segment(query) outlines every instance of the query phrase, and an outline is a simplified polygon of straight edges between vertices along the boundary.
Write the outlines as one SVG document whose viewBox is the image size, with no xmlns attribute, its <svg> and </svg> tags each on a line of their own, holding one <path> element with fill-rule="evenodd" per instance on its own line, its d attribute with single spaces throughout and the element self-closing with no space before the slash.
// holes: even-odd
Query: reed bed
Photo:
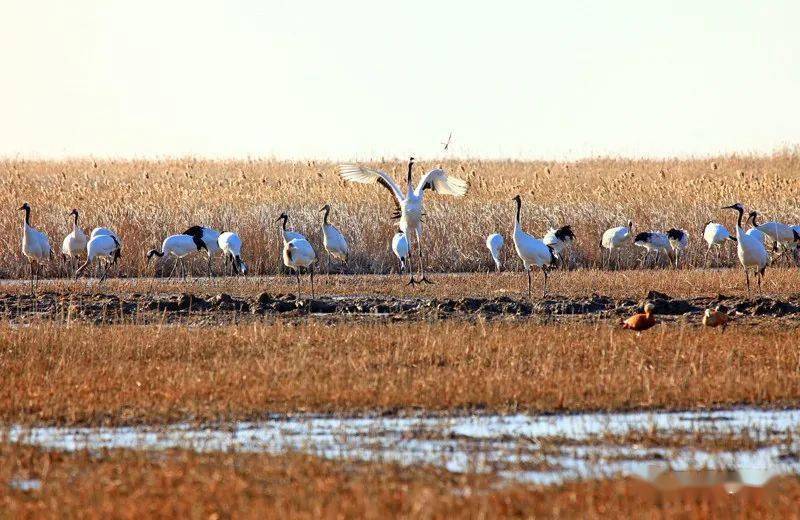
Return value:
<svg viewBox="0 0 800 520">
<path fill-rule="evenodd" d="M 422 409 L 432 412 L 545 412 L 599 410 L 708 408 L 747 405 L 775 407 L 796 406 L 800 395 L 800 353 L 795 347 L 796 330 L 740 328 L 723 333 L 684 326 L 659 326 L 640 336 L 606 324 L 535 325 L 528 323 L 469 323 L 455 322 L 379 324 L 355 323 L 336 325 L 310 321 L 205 328 L 137 325 L 109 326 L 35 324 L 19 328 L 0 326 L 0 419 L 3 423 L 77 425 L 129 424 L 256 419 L 270 412 L 393 412 Z"/>
<path fill-rule="evenodd" d="M 388 193 L 380 187 L 348 184 L 338 177 L 335 164 L 320 162 L 284 162 L 269 160 L 213 161 L 189 158 L 157 161 L 122 160 L 0 161 L 0 204 L 9 210 L 0 214 L 0 246 L 8 253 L 0 257 L 0 278 L 21 278 L 28 272 L 19 249 L 21 214 L 14 211 L 25 200 L 33 205 L 33 224 L 47 233 L 56 249 L 71 228 L 66 215 L 73 207 L 82 212 L 84 227 L 110 226 L 120 234 L 124 245 L 122 272 L 130 277 L 154 273 L 153 266 L 146 266 L 144 251 L 193 224 L 204 224 L 223 230 L 235 230 L 243 237 L 246 258 L 254 274 L 274 274 L 280 270 L 280 240 L 275 219 L 283 211 L 290 213 L 290 227 L 307 234 L 317 249 L 321 252 L 320 207 L 327 202 L 333 206 L 332 220 L 350 240 L 353 252 L 347 271 L 357 273 L 386 273 L 396 265 L 388 247 L 394 230 Z M 523 195 L 524 228 L 541 237 L 549 226 L 572 225 L 579 240 L 572 259 L 577 266 L 600 267 L 599 237 L 604 229 L 634 220 L 635 231 L 680 227 L 690 232 L 692 242 L 687 257 L 690 266 L 701 266 L 705 249 L 700 242 L 700 228 L 707 220 L 719 220 L 731 228 L 734 214 L 718 208 L 738 200 L 771 218 L 793 224 L 800 222 L 800 152 L 791 150 L 768 157 L 733 156 L 692 160 L 662 160 L 591 159 L 576 162 L 449 160 L 421 162 L 419 171 L 438 166 L 469 181 L 472 188 L 465 198 L 426 196 L 425 238 L 428 264 L 434 272 L 483 271 L 491 266 L 484 241 L 487 234 L 498 231 L 510 238 L 513 213 L 512 195 Z M 405 167 L 403 160 L 385 160 L 370 164 L 402 178 Z M 633 265 L 641 252 L 632 246 L 623 255 L 624 265 Z M 50 263 L 46 276 L 66 275 L 66 269 L 58 262 Z M 512 247 L 505 252 L 515 267 Z M 203 270 L 202 261 L 194 269 Z"/>
<path fill-rule="evenodd" d="M 492 475 L 456 474 L 430 467 L 403 467 L 395 464 L 328 461 L 309 456 L 290 454 L 281 456 L 237 453 L 199 454 L 187 451 L 141 452 L 121 450 L 58 452 L 11 444 L 0 444 L 0 507 L 8 518 L 139 518 L 143 517 L 190 518 L 458 518 L 554 517 L 577 518 L 796 518 L 800 492 L 800 481 L 795 477 L 774 478 L 762 488 L 743 487 L 732 494 L 721 486 L 662 490 L 637 479 L 588 481 L 548 487 L 502 482 Z M 20 483 L 37 481 L 39 488 L 19 489 Z"/>
</svg>

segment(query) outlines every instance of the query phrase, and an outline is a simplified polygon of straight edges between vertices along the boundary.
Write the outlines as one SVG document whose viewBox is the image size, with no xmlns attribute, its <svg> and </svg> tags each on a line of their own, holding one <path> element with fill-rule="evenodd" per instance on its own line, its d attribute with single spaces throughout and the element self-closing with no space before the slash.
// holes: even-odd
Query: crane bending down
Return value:
<svg viewBox="0 0 800 520">
<path fill-rule="evenodd" d="M 416 283 L 432 283 L 425 275 L 423 258 L 422 237 L 423 195 L 426 189 L 445 195 L 462 196 L 467 193 L 469 186 L 467 182 L 461 179 L 449 176 L 441 169 L 437 168 L 430 171 L 421 178 L 415 189 L 412 184 L 412 171 L 415 159 L 411 157 L 408 164 L 407 187 L 405 194 L 391 176 L 384 172 L 359 165 L 344 164 L 339 166 L 340 174 L 345 180 L 364 184 L 377 183 L 391 192 L 395 206 L 395 212 L 392 218 L 398 218 L 400 230 L 408 236 L 412 231 L 416 237 L 418 248 L 419 280 L 415 280 L 412 269 L 408 284 L 412 285 Z"/>
</svg>

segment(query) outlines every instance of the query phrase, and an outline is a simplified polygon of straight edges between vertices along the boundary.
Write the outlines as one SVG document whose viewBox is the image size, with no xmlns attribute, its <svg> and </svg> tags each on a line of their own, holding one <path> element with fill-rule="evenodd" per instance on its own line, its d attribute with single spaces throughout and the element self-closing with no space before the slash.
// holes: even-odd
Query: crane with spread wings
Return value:
<svg viewBox="0 0 800 520">
<path fill-rule="evenodd" d="M 449 176 L 440 168 L 433 169 L 424 175 L 414 189 L 412 182 L 412 171 L 415 161 L 412 156 L 408 162 L 407 185 L 405 194 L 392 177 L 385 172 L 359 165 L 347 164 L 339 166 L 340 175 L 346 180 L 364 184 L 377 183 L 390 191 L 395 205 L 395 211 L 392 217 L 399 219 L 398 226 L 408 236 L 412 231 L 417 239 L 420 279 L 416 280 L 411 270 L 411 277 L 408 284 L 412 285 L 416 283 L 432 283 L 425 275 L 423 258 L 422 235 L 423 194 L 427 190 L 446 195 L 462 196 L 467 193 L 469 186 L 467 182 L 461 179 Z"/>
</svg>

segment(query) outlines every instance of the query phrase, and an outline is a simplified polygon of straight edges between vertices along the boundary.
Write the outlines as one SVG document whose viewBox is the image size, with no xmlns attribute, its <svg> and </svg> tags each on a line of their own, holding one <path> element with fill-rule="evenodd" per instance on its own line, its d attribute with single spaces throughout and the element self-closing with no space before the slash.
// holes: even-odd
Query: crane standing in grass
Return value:
<svg viewBox="0 0 800 520">
<path fill-rule="evenodd" d="M 167 237 L 163 242 L 161 252 L 154 248 L 146 253 L 148 264 L 153 256 L 159 257 L 170 256 L 175 257 L 176 261 L 170 274 L 171 277 L 176 267 L 179 267 L 179 274 L 185 279 L 187 276 L 187 269 L 183 259 L 190 254 L 204 250 L 208 251 L 207 244 L 197 235 L 178 234 Z"/>
<path fill-rule="evenodd" d="M 732 237 L 726 228 L 722 225 L 716 222 L 708 221 L 702 228 L 703 238 L 708 247 L 704 259 L 704 266 L 707 266 L 708 262 L 708 256 L 714 246 L 717 248 L 717 263 L 719 263 L 721 250 L 724 244 L 729 240 L 736 242 L 736 239 Z"/>
<path fill-rule="evenodd" d="M 247 275 L 247 266 L 241 257 L 242 240 L 235 232 L 222 232 L 218 239 L 218 245 L 224 256 L 224 270 L 225 272 L 230 264 L 235 274 Z"/>
<path fill-rule="evenodd" d="M 422 242 L 422 218 L 424 214 L 423 203 L 424 192 L 429 189 L 437 193 L 456 196 L 464 196 L 468 190 L 468 183 L 460 179 L 448 176 L 442 169 L 437 168 L 430 171 L 423 176 L 415 189 L 412 183 L 412 170 L 415 158 L 411 157 L 408 164 L 407 185 L 405 193 L 389 175 L 381 171 L 357 165 L 343 165 L 339 166 L 340 174 L 345 180 L 366 184 L 377 183 L 391 192 L 395 206 L 394 218 L 398 218 L 400 230 L 407 235 L 413 231 L 417 241 L 420 279 L 416 281 L 412 272 L 408 285 L 412 285 L 416 283 L 433 283 L 425 277 Z"/>
<path fill-rule="evenodd" d="M 608 263 L 610 268 L 613 252 L 617 250 L 617 269 L 619 267 L 621 256 L 621 248 L 631 239 L 633 222 L 629 220 L 626 226 L 620 226 L 607 229 L 603 234 L 601 238 L 601 248 L 608 250 Z M 602 249 L 601 252 L 601 264 L 603 264 L 602 257 Z"/>
<path fill-rule="evenodd" d="M 501 252 L 504 245 L 504 237 L 498 233 L 493 233 L 487 237 L 486 245 L 489 250 L 495 265 L 496 270 L 498 273 L 501 269 Z"/>
<path fill-rule="evenodd" d="M 220 236 L 220 232 L 214 229 L 204 226 L 195 225 L 188 228 L 181 234 L 196 237 L 202 241 L 206 246 L 206 250 L 208 263 L 208 271 L 209 277 L 213 277 L 214 275 L 212 267 L 212 257 L 221 252 L 218 242 Z"/>
<path fill-rule="evenodd" d="M 765 247 L 763 241 L 753 235 L 745 233 L 742 227 L 742 222 L 744 211 L 743 206 L 737 202 L 732 205 L 721 208 L 724 209 L 732 209 L 738 213 L 737 225 L 735 230 L 737 242 L 737 252 L 739 260 L 744 269 L 746 279 L 747 291 L 750 292 L 750 282 L 749 271 L 754 269 L 760 291 L 768 259 L 768 255 Z"/>
<path fill-rule="evenodd" d="M 34 293 L 36 282 L 40 274 L 41 263 L 52 257 L 52 250 L 47 236 L 30 225 L 31 206 L 26 202 L 18 209 L 25 212 L 23 224 L 22 245 L 22 253 L 29 260 L 30 272 L 31 292 Z"/>
<path fill-rule="evenodd" d="M 67 216 L 74 217 L 73 228 L 71 232 L 64 238 L 61 249 L 62 259 L 70 262 L 68 269 L 74 268 L 74 264 L 78 257 L 87 254 L 87 250 L 88 238 L 84 231 L 78 224 L 79 214 L 77 209 L 73 209 Z"/>
<path fill-rule="evenodd" d="M 667 231 L 667 235 L 674 259 L 674 267 L 678 269 L 681 252 L 687 250 L 689 243 L 689 235 L 685 230 L 681 229 L 672 228 Z"/>
<path fill-rule="evenodd" d="M 121 246 L 116 236 L 112 234 L 97 234 L 88 241 L 87 248 L 87 260 L 76 270 L 75 277 L 75 281 L 79 278 L 82 272 L 92 263 L 96 260 L 102 264 L 102 274 L 99 283 L 102 283 L 107 277 L 109 267 L 115 263 L 120 256 L 120 250 Z"/>
<path fill-rule="evenodd" d="M 393 252 L 398 259 L 399 263 L 399 273 L 403 273 L 406 268 L 406 262 L 409 252 L 409 245 L 405 233 L 398 231 L 393 237 L 391 246 Z"/>
<path fill-rule="evenodd" d="M 652 231 L 654 232 L 642 232 L 637 234 L 634 238 L 634 244 L 645 249 L 645 254 L 641 260 L 641 266 L 644 267 L 647 259 L 652 252 L 656 253 L 653 265 L 655 267 L 658 263 L 658 261 L 662 252 L 666 254 L 671 260 L 670 243 L 669 237 L 664 233 Z"/>
<path fill-rule="evenodd" d="M 548 274 L 548 269 L 554 266 L 557 261 L 557 257 L 553 249 L 542 241 L 524 232 L 521 227 L 520 217 L 522 204 L 520 195 L 516 195 L 513 199 L 516 204 L 513 239 L 516 251 L 522 261 L 528 277 L 528 296 L 531 297 L 531 270 L 533 266 L 541 268 L 543 275 L 543 296 L 546 295 Z"/>
<path fill-rule="evenodd" d="M 346 266 L 350 251 L 348 243 L 343 235 L 334 225 L 329 223 L 329 215 L 331 208 L 328 203 L 321 208 L 320 212 L 324 212 L 322 225 L 323 239 L 323 246 L 327 253 L 327 265 L 326 269 L 328 275 L 330 273 L 331 256 L 340 261 Z"/>
<path fill-rule="evenodd" d="M 301 295 L 300 269 L 305 268 L 309 271 L 311 288 L 311 297 L 314 298 L 314 269 L 313 264 L 316 260 L 316 254 L 310 242 L 297 233 L 289 234 L 286 229 L 286 224 L 288 220 L 288 215 L 284 213 L 277 218 L 276 222 L 282 221 L 280 231 L 283 242 L 282 257 L 285 266 L 295 271 L 298 289 L 297 299 L 299 300 Z"/>
</svg>

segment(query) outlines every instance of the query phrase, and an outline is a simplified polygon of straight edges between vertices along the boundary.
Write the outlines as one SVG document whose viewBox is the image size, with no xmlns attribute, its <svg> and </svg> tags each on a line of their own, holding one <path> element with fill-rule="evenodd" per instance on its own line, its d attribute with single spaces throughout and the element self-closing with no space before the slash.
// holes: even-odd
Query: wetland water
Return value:
<svg viewBox="0 0 800 520">
<path fill-rule="evenodd" d="M 497 415 L 393 417 L 370 416 L 342 417 L 312 415 L 276 415 L 259 422 L 242 422 L 203 427 L 186 424 L 140 427 L 69 428 L 63 427 L 7 427 L 3 435 L 6 440 L 61 450 L 116 448 L 154 450 L 179 447 L 201 451 L 229 451 L 281 453 L 295 451 L 336 459 L 397 462 L 403 464 L 432 464 L 455 472 L 494 472 L 505 478 L 541 484 L 616 476 L 637 476 L 649 480 L 666 471 L 709 469 L 724 471 L 742 485 L 760 486 L 776 475 L 800 473 L 800 447 L 797 434 L 800 427 L 800 410 L 764 410 L 745 408 L 721 411 L 605 413 L 554 415 Z M 656 441 L 640 444 L 626 439 L 665 439 L 688 435 L 714 445 L 713 450 Z"/>
</svg>

